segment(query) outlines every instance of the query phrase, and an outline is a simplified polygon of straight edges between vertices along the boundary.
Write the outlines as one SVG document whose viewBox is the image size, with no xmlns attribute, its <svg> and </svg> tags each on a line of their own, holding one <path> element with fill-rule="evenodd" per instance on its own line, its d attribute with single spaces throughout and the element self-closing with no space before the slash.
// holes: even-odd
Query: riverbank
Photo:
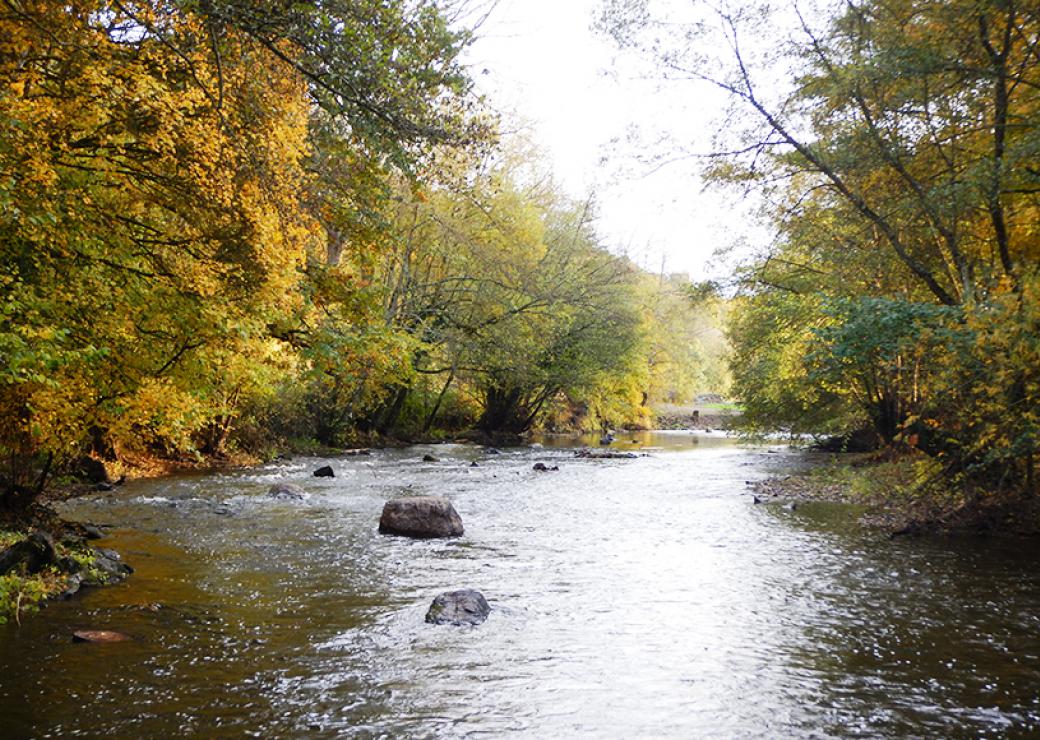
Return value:
<svg viewBox="0 0 1040 740">
<path fill-rule="evenodd" d="M 962 490 L 950 483 L 945 483 L 935 460 L 910 453 L 895 457 L 889 452 L 836 454 L 808 453 L 802 464 L 809 467 L 750 483 L 749 489 L 758 501 L 781 500 L 792 502 L 819 501 L 854 504 L 867 508 L 861 520 L 865 526 L 882 530 L 893 536 L 936 534 L 1006 535 L 1020 537 L 1040 537 L 1040 503 L 977 490 Z"/>
<path fill-rule="evenodd" d="M 88 540 L 99 539 L 104 535 L 96 526 L 62 520 L 48 505 L 38 502 L 21 511 L 0 513 L 0 624 L 12 620 L 20 624 L 22 616 L 36 612 L 48 601 L 60 598 L 70 598 L 83 588 L 107 585 L 121 581 L 134 571 L 114 550 L 89 546 Z"/>
<path fill-rule="evenodd" d="M 714 403 L 712 404 L 695 404 L 689 405 L 661 404 L 654 407 L 655 428 L 661 430 L 731 430 L 740 419 L 741 411 L 737 405 L 728 403 Z"/>
</svg>

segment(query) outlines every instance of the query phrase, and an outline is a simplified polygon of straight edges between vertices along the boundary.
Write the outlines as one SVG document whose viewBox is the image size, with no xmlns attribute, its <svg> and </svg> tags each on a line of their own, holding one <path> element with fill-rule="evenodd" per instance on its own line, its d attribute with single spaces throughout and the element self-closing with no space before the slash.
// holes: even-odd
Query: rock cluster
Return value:
<svg viewBox="0 0 1040 740">
<path fill-rule="evenodd" d="M 47 568 L 52 567 L 66 575 L 65 589 L 60 595 L 66 598 L 78 592 L 82 586 L 99 586 L 121 581 L 134 570 L 123 561 L 117 551 L 101 548 L 91 548 L 87 549 L 93 561 L 85 564 L 68 554 L 60 555 L 52 537 L 45 532 L 38 531 L 0 552 L 0 575 L 14 573 L 24 576 L 34 575 Z M 83 539 L 77 538 L 71 543 L 77 547 L 83 547 Z"/>
<path fill-rule="evenodd" d="M 633 459 L 641 457 L 648 457 L 649 455 L 645 453 L 640 454 L 631 452 L 597 451 L 585 448 L 575 451 L 575 457 L 586 459 Z"/>
</svg>

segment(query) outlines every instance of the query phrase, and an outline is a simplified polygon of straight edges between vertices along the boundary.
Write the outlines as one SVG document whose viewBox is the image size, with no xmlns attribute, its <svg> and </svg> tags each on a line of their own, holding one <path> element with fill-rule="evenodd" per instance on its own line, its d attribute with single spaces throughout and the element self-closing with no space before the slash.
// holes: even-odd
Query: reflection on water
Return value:
<svg viewBox="0 0 1040 740">
<path fill-rule="evenodd" d="M 504 449 L 496 456 L 474 446 L 417 447 L 343 459 L 299 459 L 248 471 L 140 482 L 67 505 L 67 515 L 114 527 L 105 544 L 121 550 L 138 571 L 127 583 L 49 607 L 42 616 L 0 629 L 0 713 L 8 736 L 66 735 L 161 736 L 197 732 L 211 736 L 284 735 L 489 736 L 827 736 L 1028 734 L 1040 730 L 1040 573 L 1034 553 L 1020 542 L 889 540 L 858 529 L 848 508 L 827 505 L 753 506 L 744 484 L 791 460 L 791 454 L 742 447 L 720 435 L 673 433 L 624 436 L 612 448 L 646 450 L 651 456 L 630 460 L 575 460 L 569 439 L 544 438 L 541 449 Z M 414 541 L 377 535 L 376 524 L 384 499 L 408 493 L 449 495 L 465 521 L 466 536 L 452 541 Z M 437 592 L 460 587 L 481 589 L 495 611 L 476 629 L 426 626 L 422 615 Z M 127 631 L 136 641 L 107 646 L 71 644 L 69 633 L 83 627 Z M 268 499 L 265 489 L 278 479 L 298 482 L 312 495 L 303 502 Z M 312 478 L 310 471 L 327 462 L 336 468 L 335 479 Z M 559 472 L 533 472 L 536 460 L 560 466 Z M 428 451 L 441 461 L 421 462 Z"/>
</svg>

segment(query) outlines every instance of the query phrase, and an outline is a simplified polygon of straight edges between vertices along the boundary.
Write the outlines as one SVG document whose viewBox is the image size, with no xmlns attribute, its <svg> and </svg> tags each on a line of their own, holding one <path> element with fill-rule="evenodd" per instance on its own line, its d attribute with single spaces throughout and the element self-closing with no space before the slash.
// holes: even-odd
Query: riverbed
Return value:
<svg viewBox="0 0 1040 740">
<path fill-rule="evenodd" d="M 419 446 L 355 457 L 294 459 L 247 470 L 139 481 L 62 505 L 64 516 L 105 525 L 103 546 L 116 548 L 137 571 L 124 583 L 51 604 L 40 614 L 0 628 L 0 716 L 5 737 L 96 735 L 127 738 L 176 736 L 549 737 L 828 737 L 1019 735 L 1040 732 L 1040 559 L 1032 542 L 994 539 L 890 538 L 859 526 L 855 509 L 831 503 L 755 505 L 746 485 L 799 462 L 798 453 L 776 447 L 746 446 L 715 432 L 626 434 L 612 448 L 648 452 L 637 459 L 576 459 L 573 446 L 595 440 L 545 439 L 541 448 L 509 448 L 496 455 L 474 445 Z M 465 522 L 465 536 L 453 540 L 415 541 L 376 533 L 384 500 L 419 493 L 449 496 Z M 475 629 L 427 625 L 423 615 L 436 594 L 456 588 L 480 589 L 493 607 L 489 620 Z M 71 643 L 72 630 L 116 629 L 134 640 L 106 645 Z M 309 494 L 302 502 L 267 497 L 271 483 L 299 483 Z M 314 478 L 313 469 L 331 464 L 335 478 Z M 560 470 L 535 472 L 536 461 Z"/>
</svg>

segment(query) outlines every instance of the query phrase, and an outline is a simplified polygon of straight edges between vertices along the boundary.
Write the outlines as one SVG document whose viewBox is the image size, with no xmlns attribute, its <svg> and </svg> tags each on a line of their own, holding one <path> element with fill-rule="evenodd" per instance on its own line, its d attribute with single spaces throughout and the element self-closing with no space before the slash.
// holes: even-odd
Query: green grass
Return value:
<svg viewBox="0 0 1040 740">
<path fill-rule="evenodd" d="M 734 412 L 742 412 L 743 408 L 739 403 L 733 402 L 717 402 L 715 403 L 707 403 L 695 404 L 695 407 L 701 410 L 708 410 Z"/>
</svg>

